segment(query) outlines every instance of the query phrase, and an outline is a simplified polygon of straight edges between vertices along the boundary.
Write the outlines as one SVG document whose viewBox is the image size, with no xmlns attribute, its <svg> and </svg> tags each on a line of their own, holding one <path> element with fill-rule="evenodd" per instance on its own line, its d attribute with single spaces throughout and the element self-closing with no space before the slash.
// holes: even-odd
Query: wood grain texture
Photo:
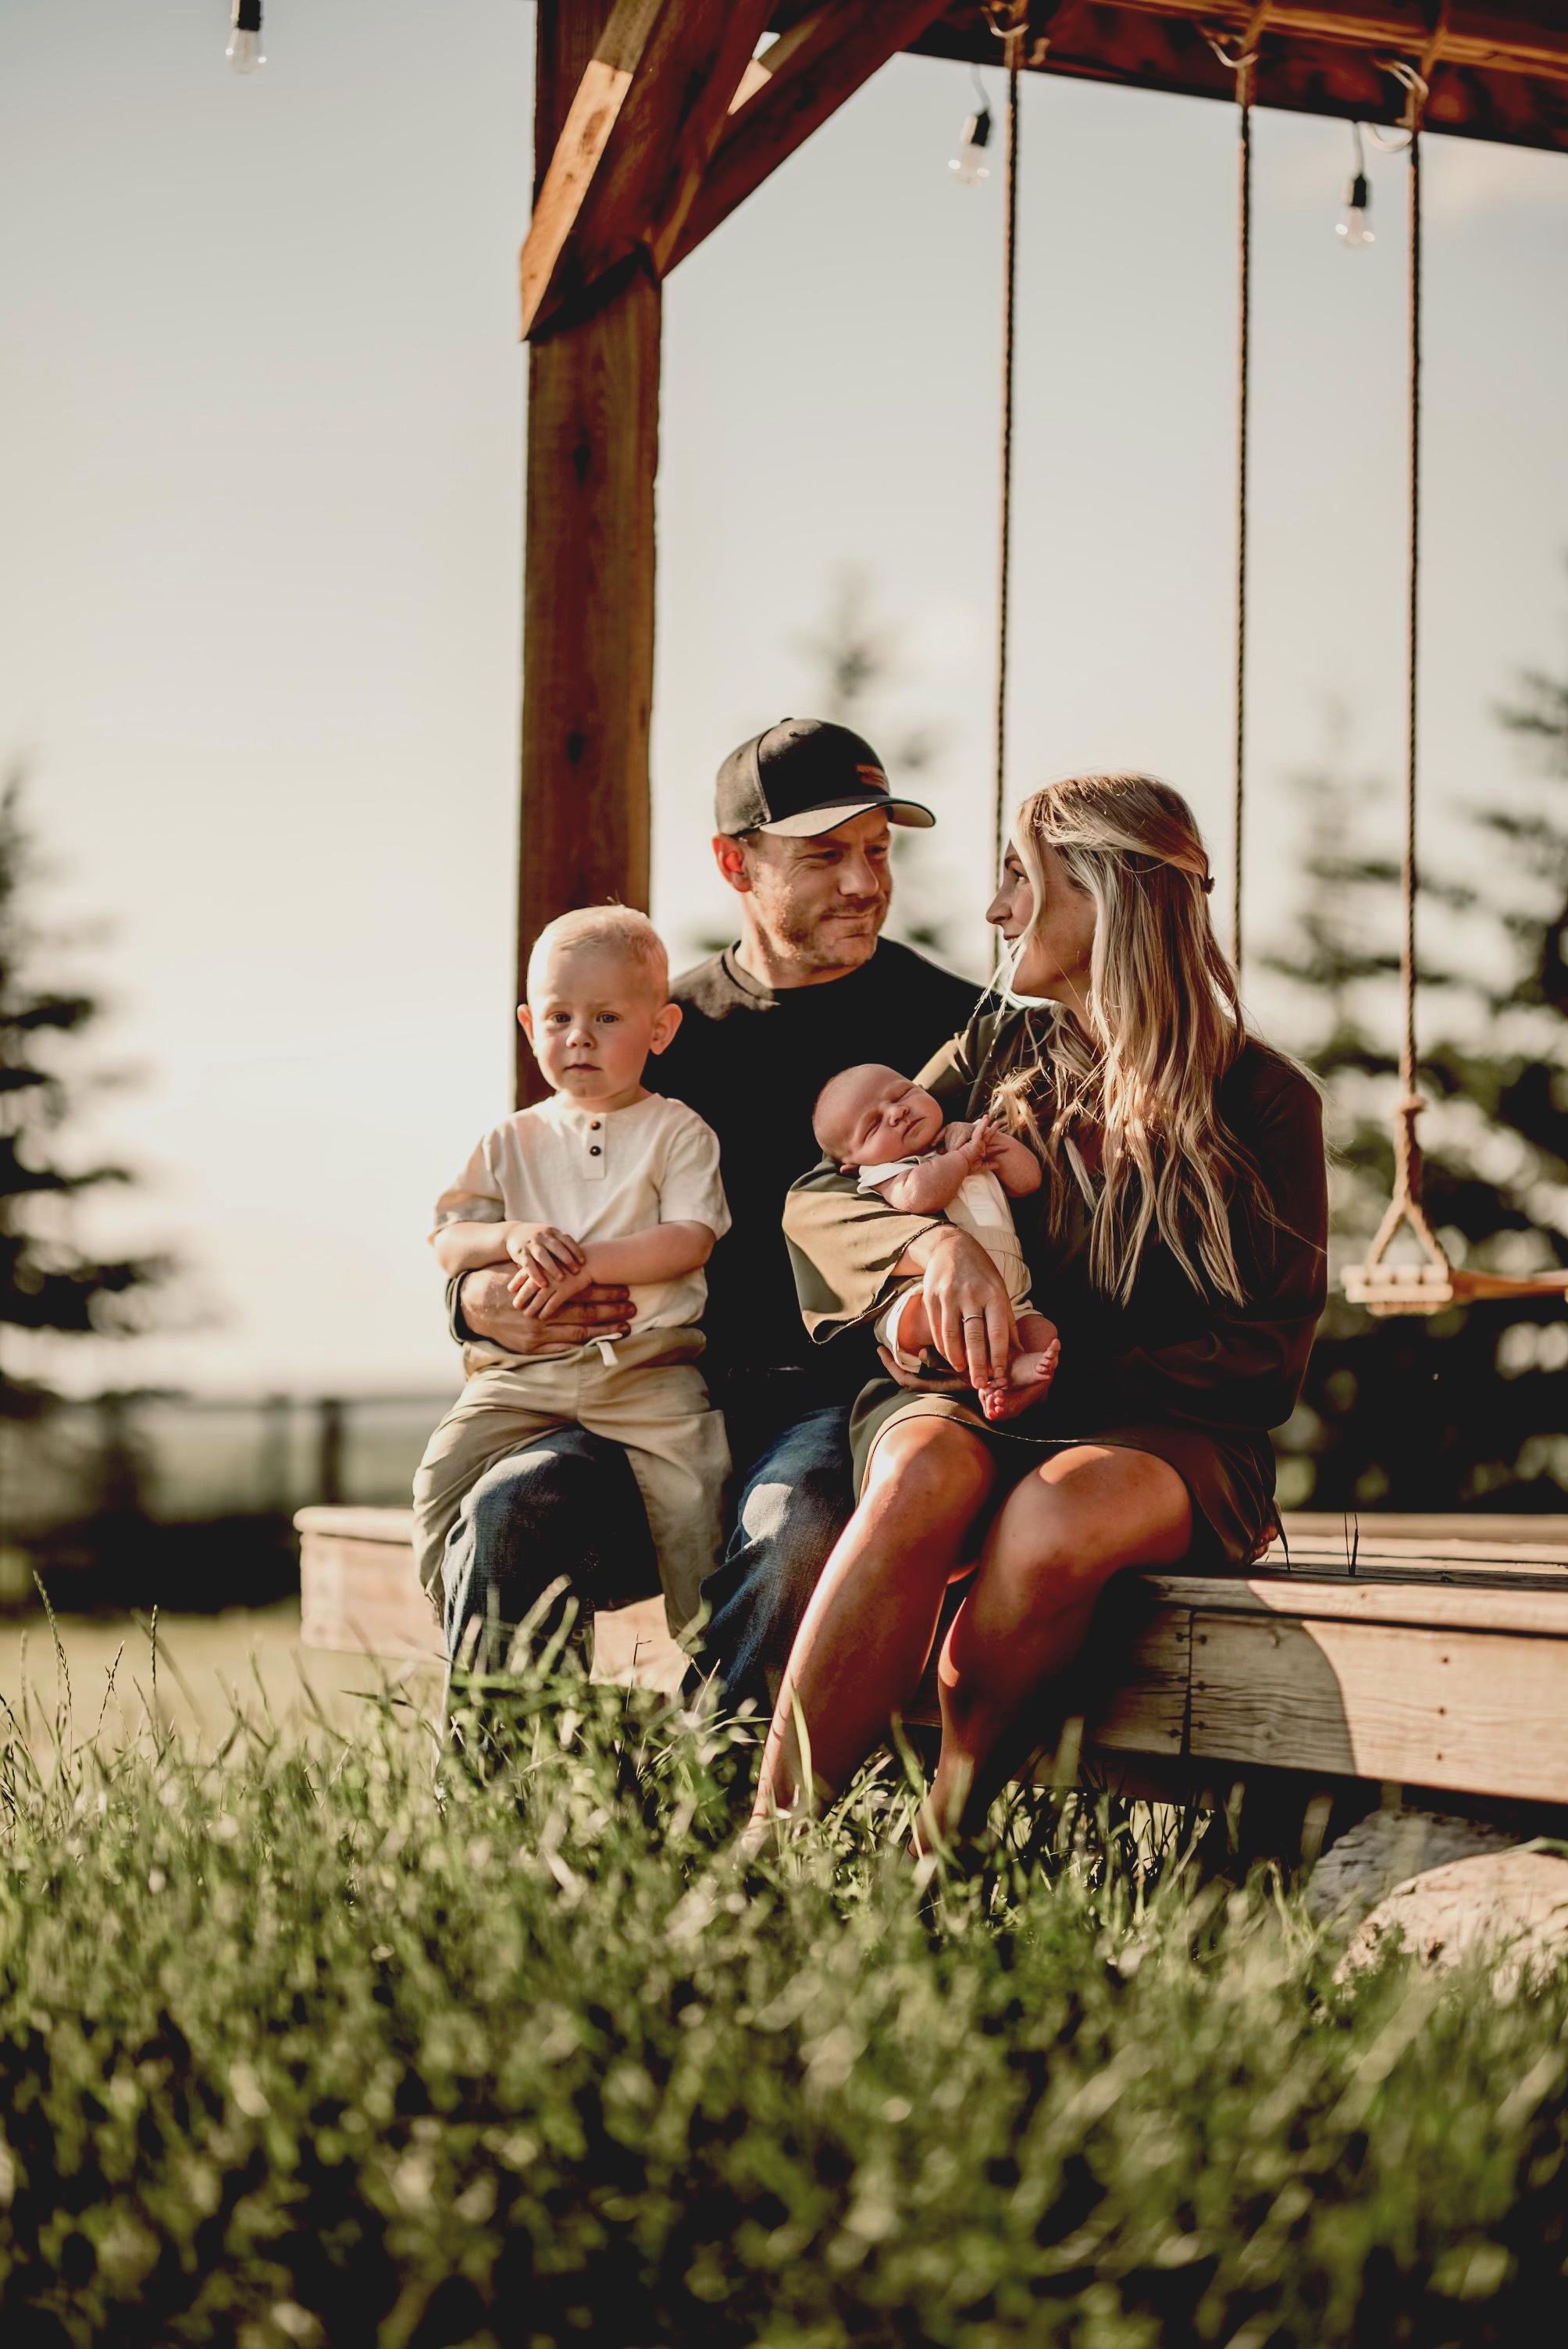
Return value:
<svg viewBox="0 0 1568 2349">
<path fill-rule="evenodd" d="M 1174 1756 L 1183 1754 L 1191 1655 L 1191 1614 L 1182 1608 L 1144 1609 L 1146 1619 L 1133 1633 L 1130 1644 L 1112 1646 L 1100 1669 L 1104 1686 L 1087 1717 L 1086 1742 L 1091 1750 Z"/>
<path fill-rule="evenodd" d="M 1472 1637 L 1405 1627 L 1329 1621 L 1299 1622 L 1201 1613 L 1194 1616 L 1190 1751 L 1195 1760 L 1268 1764 L 1491 1795 L 1563 1802 L 1568 1799 L 1568 1641 L 1492 1634 Z"/>
<path fill-rule="evenodd" d="M 1260 1765 L 1568 1803 L 1568 1595 L 1561 1590 L 1257 1576 L 1232 1578 L 1160 1574 L 1123 1577 L 1109 1594 L 1080 1681 L 1088 1753 L 1121 1764 L 1142 1755 L 1155 1771 L 1187 1762 L 1197 1774 Z M 415 1577 L 408 1511 L 318 1507 L 301 1511 L 303 1635 L 308 1645 L 397 1656 L 439 1654 L 434 1617 Z M 602 1622 L 603 1670 L 673 1686 L 675 1651 L 663 1637 L 656 1603 Z"/>
<path fill-rule="evenodd" d="M 301 1564 L 302 1644 L 331 1651 L 364 1653 L 401 1660 L 410 1656 L 443 1658 L 444 1649 L 435 1612 L 417 1577 L 411 1547 L 399 1543 L 352 1537 L 315 1527 L 303 1534 Z"/>
<path fill-rule="evenodd" d="M 892 56 L 915 40 L 941 12 L 941 0 L 828 0 L 808 10 L 765 51 L 737 88 L 731 112 L 677 234 L 667 245 L 663 266 L 671 270 L 718 226 L 853 95 Z"/>
<path fill-rule="evenodd" d="M 1568 1588 L 1496 1586 L 1479 1588 L 1418 1579 L 1403 1582 L 1340 1579 L 1318 1581 L 1304 1576 L 1212 1578 L 1161 1573 L 1137 1578 L 1146 1591 L 1166 1606 L 1282 1619 L 1409 1625 L 1476 1633 L 1503 1632 L 1554 1638 L 1568 1642 Z"/>
<path fill-rule="evenodd" d="M 1439 15 L 1418 0 L 1348 0 L 1341 6 L 1274 0 L 1259 41 L 1253 97 L 1259 107 L 1388 124 L 1402 120 L 1408 98 L 1384 63 L 1391 57 L 1425 70 L 1430 85 L 1425 117 L 1428 128 L 1454 135 L 1568 150 L 1568 15 L 1557 1 L 1455 0 Z M 1210 47 L 1209 33 L 1234 41 L 1245 33 L 1254 11 L 1244 0 L 1117 0 L 1117 5 L 1066 0 L 1041 26 L 1047 37 L 1029 47 L 1026 62 L 1034 71 L 1235 103 L 1235 74 Z M 961 0 L 909 45 L 926 56 L 994 64 L 998 47 L 983 7 Z"/>
<path fill-rule="evenodd" d="M 665 0 L 616 0 L 583 65 L 557 135 L 542 151 L 547 156 L 520 261 L 521 332 L 525 336 L 607 151 L 637 69 Z M 560 0 L 545 0 L 545 9 L 560 8 Z"/>
<path fill-rule="evenodd" d="M 769 13 L 769 0 L 619 0 L 573 98 L 542 187 L 520 263 L 521 331 L 525 337 L 550 331 L 580 316 L 600 284 L 641 255 L 656 280 L 664 272 Z"/>
<path fill-rule="evenodd" d="M 613 898 L 646 909 L 649 847 L 648 741 L 653 678 L 655 561 L 654 492 L 657 461 L 661 314 L 657 287 L 636 279 L 592 319 L 530 349 L 523 611 L 523 698 L 521 743 L 517 1000 L 521 998 L 528 955 L 542 924 L 574 905 Z M 575 95 L 612 19 L 611 0 L 538 0 L 534 126 L 536 173 L 541 188 Z M 542 1097 L 535 1064 L 513 1026 L 518 1103 Z"/>
<path fill-rule="evenodd" d="M 645 910 L 648 903 L 650 824 L 649 754 L 655 627 L 655 485 L 658 450 L 661 296 L 652 281 L 635 276 L 593 316 L 530 348 L 517 993 L 523 999 L 529 953 L 544 923 L 573 906 L 614 899 Z M 516 1099 L 521 1104 L 542 1096 L 536 1063 L 518 1033 Z"/>
</svg>

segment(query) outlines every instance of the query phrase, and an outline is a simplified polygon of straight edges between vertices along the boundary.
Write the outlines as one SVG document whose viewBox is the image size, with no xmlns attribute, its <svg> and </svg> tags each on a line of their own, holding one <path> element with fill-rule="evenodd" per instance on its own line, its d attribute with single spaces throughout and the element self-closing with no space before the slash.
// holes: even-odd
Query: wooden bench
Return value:
<svg viewBox="0 0 1568 2349">
<path fill-rule="evenodd" d="M 1568 1517 L 1367 1516 L 1356 1526 L 1334 1516 L 1285 1516 L 1285 1536 L 1247 1576 L 1226 1578 L 1175 1572 L 1120 1576 L 1108 1597 L 1101 1682 L 1086 1719 L 1086 1749 L 1137 1791 L 1141 1772 L 1150 1792 L 1220 1782 L 1254 1772 L 1288 1772 L 1327 1783 L 1358 1780 L 1549 1805 L 1568 1805 Z M 301 1510 L 303 1640 L 310 1646 L 439 1660 L 438 1627 L 414 1573 L 407 1510 L 315 1507 Z M 682 1669 L 657 1599 L 595 1619 L 595 1676 L 674 1688 Z"/>
</svg>

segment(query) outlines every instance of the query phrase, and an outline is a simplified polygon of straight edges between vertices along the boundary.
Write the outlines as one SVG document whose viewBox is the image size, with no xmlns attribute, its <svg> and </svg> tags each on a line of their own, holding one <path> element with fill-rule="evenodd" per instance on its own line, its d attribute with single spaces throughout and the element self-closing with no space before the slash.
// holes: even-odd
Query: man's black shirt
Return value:
<svg viewBox="0 0 1568 2349">
<path fill-rule="evenodd" d="M 684 1019 L 669 1048 L 645 1070 L 645 1083 L 691 1106 L 717 1132 L 732 1226 L 707 1266 L 708 1302 L 704 1317 L 711 1369 L 721 1379 L 793 1367 L 809 1372 L 812 1402 L 848 1401 L 875 1366 L 867 1348 L 844 1343 L 814 1349 L 804 1332 L 780 1222 L 789 1185 L 820 1155 L 811 1132 L 811 1110 L 821 1089 L 841 1069 L 876 1061 L 913 1077 L 939 1047 L 967 1023 L 977 999 L 977 988 L 901 944 L 884 940 L 866 965 L 841 978 L 774 992 L 746 974 L 730 947 L 681 976 L 671 989 Z"/>
</svg>

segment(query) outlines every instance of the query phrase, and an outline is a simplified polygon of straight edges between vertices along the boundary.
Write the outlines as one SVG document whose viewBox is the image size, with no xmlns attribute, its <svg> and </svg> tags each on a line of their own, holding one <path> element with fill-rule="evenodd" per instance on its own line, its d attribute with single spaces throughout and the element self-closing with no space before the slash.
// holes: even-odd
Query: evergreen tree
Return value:
<svg viewBox="0 0 1568 2349">
<path fill-rule="evenodd" d="M 35 926 L 27 909 L 36 873 L 32 840 L 24 818 L 20 779 L 14 777 L 0 793 L 0 1342 L 15 1332 L 54 1333 L 70 1339 L 126 1334 L 141 1326 L 147 1295 L 170 1268 L 163 1257 L 101 1258 L 73 1237 L 73 1205 L 93 1191 L 131 1179 L 125 1169 L 111 1164 L 73 1164 L 62 1147 L 64 1130 L 79 1109 L 88 1081 L 73 1065 L 78 1042 L 101 1013 L 93 995 L 50 982 L 36 968 L 58 942 Z M 32 1416 L 53 1398 L 46 1385 L 18 1377 L 9 1358 L 0 1385 L 0 1416 L 15 1420 Z"/>
<path fill-rule="evenodd" d="M 893 792 L 903 792 L 935 764 L 941 747 L 939 735 L 929 725 L 899 721 L 892 706 L 903 674 L 893 630 L 875 616 L 872 587 L 865 574 L 850 568 L 837 577 L 823 626 L 799 640 L 817 676 L 813 715 L 833 719 L 867 737 L 889 764 Z M 933 858 L 930 839 L 916 829 L 900 829 L 893 833 L 897 850 L 896 885 L 889 934 L 944 959 L 954 952 L 945 865 Z"/>
<path fill-rule="evenodd" d="M 1424 879 L 1419 1017 L 1427 1209 L 1456 1260 L 1515 1275 L 1568 1262 L 1568 682 L 1529 674 L 1501 722 L 1540 754 L 1515 800 L 1470 812 L 1490 852 L 1474 861 L 1483 882 L 1474 889 Z M 1560 1299 L 1484 1304 L 1432 1317 L 1375 1320 L 1332 1295 L 1299 1412 L 1281 1448 L 1296 1458 L 1282 1484 L 1297 1506 L 1336 1507 L 1561 1509 L 1568 1480 L 1568 1318 Z M 1324 1079 L 1328 1098 L 1337 1263 L 1365 1246 L 1388 1197 L 1394 1172 L 1388 1118 L 1397 1090 L 1398 867 L 1358 844 L 1358 819 L 1370 793 L 1333 770 L 1301 781 L 1309 804 L 1304 898 L 1291 938 L 1266 966 L 1290 984 L 1310 1018 L 1281 1030 Z"/>
</svg>

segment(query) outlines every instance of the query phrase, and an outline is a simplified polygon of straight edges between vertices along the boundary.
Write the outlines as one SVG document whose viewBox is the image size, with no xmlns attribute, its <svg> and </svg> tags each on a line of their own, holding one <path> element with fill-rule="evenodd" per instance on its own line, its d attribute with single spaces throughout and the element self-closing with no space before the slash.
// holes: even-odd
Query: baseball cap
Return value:
<svg viewBox="0 0 1568 2349">
<path fill-rule="evenodd" d="M 870 743 L 851 730 L 831 720 L 784 719 L 731 751 L 719 768 L 716 790 L 716 829 L 730 836 L 758 831 L 800 838 L 819 835 L 870 809 L 883 811 L 892 823 L 924 828 L 935 823 L 934 812 L 915 802 L 892 796 L 883 765 Z"/>
</svg>

